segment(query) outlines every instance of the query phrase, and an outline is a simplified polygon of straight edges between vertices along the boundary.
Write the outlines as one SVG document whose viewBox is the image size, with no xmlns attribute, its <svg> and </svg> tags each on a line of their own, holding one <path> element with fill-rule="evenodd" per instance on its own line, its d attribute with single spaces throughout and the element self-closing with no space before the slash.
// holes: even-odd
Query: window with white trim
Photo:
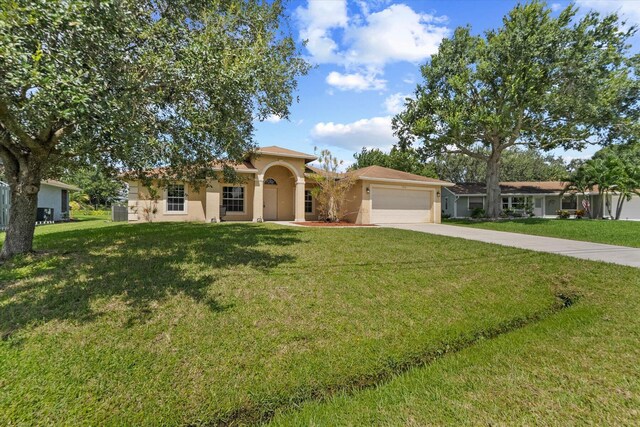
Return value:
<svg viewBox="0 0 640 427">
<path fill-rule="evenodd" d="M 483 197 L 481 196 L 476 196 L 474 197 L 468 197 L 468 207 L 470 210 L 478 208 L 482 209 L 483 207 L 484 209 L 484 204 Z"/>
<path fill-rule="evenodd" d="M 562 198 L 561 207 L 562 210 L 572 210 L 577 209 L 577 199 L 576 195 L 572 194 L 570 195 L 566 195 Z"/>
<path fill-rule="evenodd" d="M 222 194 L 222 205 L 226 208 L 226 212 L 244 212 L 244 187 L 238 186 L 224 186 Z"/>
<path fill-rule="evenodd" d="M 185 186 L 182 184 L 172 184 L 167 186 L 167 212 L 185 212 Z"/>
<path fill-rule="evenodd" d="M 502 197 L 502 210 L 504 211 L 510 209 L 509 198 L 510 197 Z"/>
<path fill-rule="evenodd" d="M 310 190 L 305 190 L 305 213 L 313 213 L 313 202 L 312 191 Z"/>
<path fill-rule="evenodd" d="M 524 209 L 526 205 L 526 198 L 524 197 L 512 197 L 511 200 L 511 205 L 512 209 Z"/>
</svg>

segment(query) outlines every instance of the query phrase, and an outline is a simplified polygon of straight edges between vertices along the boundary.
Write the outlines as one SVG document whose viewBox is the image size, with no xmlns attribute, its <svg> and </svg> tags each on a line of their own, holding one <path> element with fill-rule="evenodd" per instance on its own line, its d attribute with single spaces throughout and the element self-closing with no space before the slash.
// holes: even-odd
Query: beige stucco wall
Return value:
<svg viewBox="0 0 640 427">
<path fill-rule="evenodd" d="M 263 217 L 263 207 L 262 191 L 264 179 L 273 178 L 278 184 L 278 220 L 292 220 L 296 218 L 304 218 L 304 177 L 305 163 L 304 159 L 267 155 L 261 155 L 251 159 L 258 173 L 239 173 L 240 183 L 227 183 L 217 180 L 211 180 L 199 187 L 185 183 L 186 203 L 186 213 L 166 212 L 166 190 L 155 180 L 152 188 L 157 188 L 159 197 L 155 204 L 150 198 L 149 191 L 138 181 L 129 182 L 129 221 L 134 222 L 159 221 L 200 221 L 204 222 L 219 221 L 220 206 L 222 202 L 222 190 L 224 186 L 241 186 L 245 187 L 244 211 L 240 213 L 228 212 L 223 221 L 251 221 Z M 145 214 L 145 208 L 151 210 L 155 207 L 156 213 Z"/>
<path fill-rule="evenodd" d="M 151 188 L 158 190 L 158 198 L 155 202 L 150 194 L 149 188 L 142 185 L 139 181 L 129 182 L 129 197 L 128 201 L 129 217 L 129 221 L 136 222 L 159 221 L 167 222 L 176 221 L 205 221 L 206 192 L 204 186 L 199 187 L 185 183 L 185 194 L 186 212 L 167 212 L 166 207 L 166 189 L 161 186 L 157 181 L 153 182 Z"/>
<path fill-rule="evenodd" d="M 363 194 L 363 181 L 357 180 L 347 193 L 345 200 L 345 220 L 349 222 L 360 224 L 368 223 L 365 217 L 368 195 Z"/>
</svg>

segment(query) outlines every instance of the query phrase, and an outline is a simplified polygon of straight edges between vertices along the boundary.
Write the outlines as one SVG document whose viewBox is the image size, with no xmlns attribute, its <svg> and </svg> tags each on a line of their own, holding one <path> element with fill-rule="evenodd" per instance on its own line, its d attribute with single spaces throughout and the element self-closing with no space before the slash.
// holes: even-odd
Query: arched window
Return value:
<svg viewBox="0 0 640 427">
<path fill-rule="evenodd" d="M 269 185 L 277 185 L 277 182 L 272 178 L 267 178 L 264 182 L 264 184 Z"/>
</svg>

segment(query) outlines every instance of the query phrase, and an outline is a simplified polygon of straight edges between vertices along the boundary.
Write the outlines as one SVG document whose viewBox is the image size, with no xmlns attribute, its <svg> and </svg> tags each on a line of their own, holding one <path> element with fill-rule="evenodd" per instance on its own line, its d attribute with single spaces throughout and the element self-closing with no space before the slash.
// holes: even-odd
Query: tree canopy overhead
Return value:
<svg viewBox="0 0 640 427">
<path fill-rule="evenodd" d="M 186 166 L 204 165 L 215 159 L 237 160 L 253 147 L 253 122 L 271 114 L 287 117 L 298 77 L 308 72 L 308 64 L 300 57 L 292 37 L 280 28 L 283 9 L 280 1 L 266 2 L 255 0 L 0 0 L 0 156 L 5 166 L 5 177 L 11 188 L 12 203 L 6 240 L 2 250 L 3 257 L 30 250 L 35 219 L 37 195 L 41 179 L 77 162 L 139 169 L 160 165 L 171 165 L 177 172 Z"/>
<path fill-rule="evenodd" d="M 543 2 L 534 1 L 516 6 L 504 19 L 501 27 L 481 35 L 473 35 L 469 27 L 457 28 L 452 37 L 442 41 L 439 50 L 421 70 L 424 82 L 416 88 L 416 98 L 408 100 L 404 111 L 394 118 L 394 128 L 401 141 L 400 147 L 409 147 L 418 140 L 425 154 L 430 157 L 445 153 L 465 155 L 485 162 L 489 216 L 498 217 L 501 208 L 499 183 L 501 159 L 504 151 L 517 146 L 547 150 L 556 148 L 579 149 L 590 143 L 612 143 L 628 138 L 628 131 L 638 126 L 638 56 L 630 56 L 627 41 L 636 29 L 623 30 L 617 15 L 601 16 L 593 11 L 577 20 L 575 6 L 570 6 L 555 16 Z"/>
</svg>

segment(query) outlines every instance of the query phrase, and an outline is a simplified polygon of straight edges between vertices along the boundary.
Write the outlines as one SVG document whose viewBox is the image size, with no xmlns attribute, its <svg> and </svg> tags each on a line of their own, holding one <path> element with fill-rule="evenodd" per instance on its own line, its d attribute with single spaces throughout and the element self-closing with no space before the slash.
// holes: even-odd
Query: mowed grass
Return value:
<svg viewBox="0 0 640 427">
<path fill-rule="evenodd" d="M 81 424 L 124 425 L 252 423 L 268 420 L 275 412 L 284 417 L 273 420 L 286 424 L 318 419 L 320 423 L 372 421 L 410 423 L 444 407 L 457 414 L 456 394 L 459 390 L 447 375 L 470 383 L 463 389 L 480 403 L 491 406 L 497 392 L 490 385 L 507 386 L 511 380 L 478 368 L 474 376 L 463 373 L 479 363 L 497 363 L 498 367 L 522 366 L 516 386 L 540 388 L 539 407 L 549 415 L 564 409 L 543 398 L 553 395 L 556 385 L 545 380 L 549 372 L 568 375 L 591 366 L 571 367 L 572 363 L 590 362 L 605 338 L 613 341 L 606 356 L 596 366 L 615 376 L 608 382 L 595 382 L 590 389 L 592 398 L 634 400 L 638 391 L 619 381 L 620 393 L 609 397 L 614 380 L 638 381 L 638 270 L 595 263 L 577 263 L 573 259 L 400 230 L 370 228 L 348 229 L 310 229 L 261 224 L 209 224 L 167 223 L 134 225 L 88 220 L 74 223 L 38 227 L 35 244 L 40 254 L 15 259 L 0 268 L 0 424 Z M 358 396 L 378 391 L 439 365 L 447 369 L 440 373 L 441 395 L 428 397 L 442 406 L 412 406 L 410 398 L 384 401 L 371 411 L 371 400 Z M 502 363 L 486 346 L 496 346 L 494 337 L 516 329 L 515 336 L 537 322 L 554 322 L 538 333 L 501 345 Z M 558 366 L 528 356 L 527 346 L 557 359 Z M 287 412 L 316 399 L 337 405 L 319 408 L 309 405 L 300 414 Z M 400 387 L 420 402 L 422 390 L 409 383 Z M 576 341 L 576 355 L 558 345 L 565 340 Z M 401 407 L 408 418 L 385 418 Z M 557 346 L 541 344 L 537 340 L 555 337 Z M 619 413 L 618 418 L 627 420 L 634 405 Z M 519 393 L 497 390 L 507 401 Z M 455 362 L 467 353 L 477 360 Z M 525 406 L 514 406 L 510 412 L 526 411 Z M 561 311 L 569 299 L 578 303 Z M 349 411 L 350 402 L 363 418 Z M 427 371 L 421 383 L 432 383 Z M 621 359 L 628 368 L 617 368 Z"/>
<path fill-rule="evenodd" d="M 420 368 L 413 369 L 380 386 L 353 393 L 341 393 L 323 402 L 309 402 L 293 410 L 279 413 L 272 421 L 273 426 L 296 426 L 303 425 L 326 426 L 381 425 L 387 426 L 458 425 L 637 425 L 640 418 L 640 271 L 634 268 L 601 265 L 596 268 L 586 268 L 581 261 L 578 267 L 589 280 L 589 285 L 579 285 L 578 291 L 582 296 L 574 305 L 558 313 L 514 331 L 478 343 Z"/>
<path fill-rule="evenodd" d="M 492 221 L 477 221 L 462 219 L 449 219 L 442 221 L 446 224 L 464 226 L 494 230 L 519 233 L 601 243 L 632 247 L 640 247 L 640 221 L 606 220 L 573 219 L 569 220 L 532 218 L 523 219 Z"/>
</svg>

